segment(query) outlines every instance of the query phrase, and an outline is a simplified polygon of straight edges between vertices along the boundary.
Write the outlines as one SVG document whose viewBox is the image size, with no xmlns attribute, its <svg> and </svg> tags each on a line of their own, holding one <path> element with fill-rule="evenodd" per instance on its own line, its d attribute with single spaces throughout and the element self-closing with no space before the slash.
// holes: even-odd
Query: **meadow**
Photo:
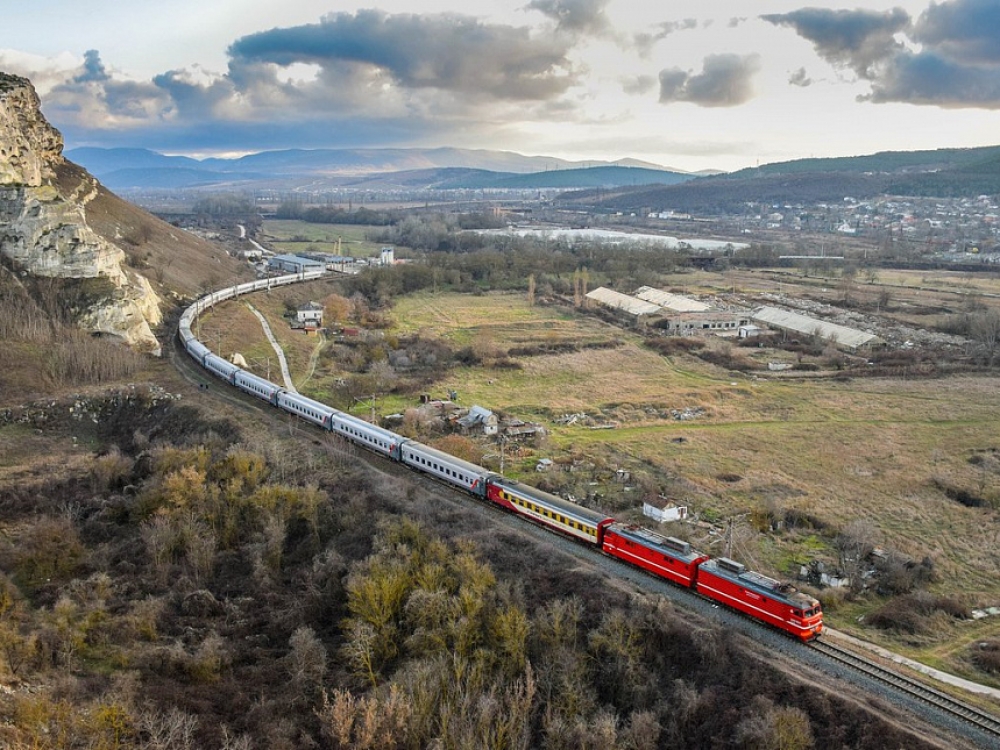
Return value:
<svg viewBox="0 0 1000 750">
<path fill-rule="evenodd" d="M 299 220 L 267 220 L 262 224 L 261 239 L 269 246 L 280 252 L 293 254 L 299 252 L 319 252 L 350 257 L 369 257 L 378 254 L 382 244 L 368 239 L 374 228 L 368 226 L 341 224 L 323 224 L 307 222 Z"/>
</svg>

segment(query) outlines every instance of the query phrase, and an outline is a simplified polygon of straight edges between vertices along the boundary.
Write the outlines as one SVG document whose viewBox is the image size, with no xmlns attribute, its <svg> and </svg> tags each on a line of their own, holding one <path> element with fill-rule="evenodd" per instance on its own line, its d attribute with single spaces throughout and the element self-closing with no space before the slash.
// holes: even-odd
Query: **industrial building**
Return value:
<svg viewBox="0 0 1000 750">
<path fill-rule="evenodd" d="M 713 308 L 709 305 L 694 299 L 643 286 L 634 295 L 627 295 L 601 287 L 587 294 L 587 298 L 634 317 L 638 322 L 647 325 L 655 322 L 656 326 L 673 335 L 692 335 L 698 333 L 736 336 L 739 328 L 750 323 L 749 310 L 725 310 Z"/>
<path fill-rule="evenodd" d="M 851 351 L 876 347 L 884 343 L 879 337 L 873 334 L 779 308 L 764 306 L 754 310 L 751 316 L 754 322 L 764 324 L 771 328 L 800 334 L 806 336 L 817 336 L 834 344 L 838 347 Z"/>
<path fill-rule="evenodd" d="M 300 273 L 306 271 L 310 271 L 325 270 L 325 264 L 319 261 L 314 260 L 295 255 L 283 254 L 268 258 L 267 263 L 267 269 L 271 272 L 294 273 Z"/>
<path fill-rule="evenodd" d="M 710 310 L 711 306 L 700 301 L 647 286 L 643 286 L 636 291 L 634 296 L 645 301 L 650 302 L 670 311 L 679 313 L 690 312 L 704 312 Z"/>
<path fill-rule="evenodd" d="M 586 294 L 586 298 L 607 307 L 623 312 L 636 318 L 647 316 L 660 316 L 664 311 L 659 305 L 639 299 L 636 297 L 620 293 L 605 287 L 599 287 Z"/>
</svg>

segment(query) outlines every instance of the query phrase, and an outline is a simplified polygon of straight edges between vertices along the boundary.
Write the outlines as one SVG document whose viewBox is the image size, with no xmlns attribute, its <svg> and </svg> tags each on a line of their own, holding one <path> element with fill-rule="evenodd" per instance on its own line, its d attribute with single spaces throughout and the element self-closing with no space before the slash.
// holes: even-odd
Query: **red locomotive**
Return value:
<svg viewBox="0 0 1000 750">
<path fill-rule="evenodd" d="M 793 586 L 745 569 L 745 565 L 726 558 L 714 559 L 692 548 L 690 544 L 672 537 L 665 537 L 642 527 L 614 523 L 602 527 L 601 548 L 605 553 L 635 565 L 679 585 L 693 589 L 705 596 L 791 634 L 804 641 L 817 637 L 823 630 L 821 606 L 816 599 L 796 590 Z"/>
<path fill-rule="evenodd" d="M 746 570 L 744 565 L 724 557 L 704 561 L 699 567 L 695 588 L 700 593 L 766 623 L 790 633 L 805 641 L 817 637 L 823 630 L 821 606 L 816 599 L 799 591 L 792 585 L 780 582 L 756 572 Z"/>
</svg>

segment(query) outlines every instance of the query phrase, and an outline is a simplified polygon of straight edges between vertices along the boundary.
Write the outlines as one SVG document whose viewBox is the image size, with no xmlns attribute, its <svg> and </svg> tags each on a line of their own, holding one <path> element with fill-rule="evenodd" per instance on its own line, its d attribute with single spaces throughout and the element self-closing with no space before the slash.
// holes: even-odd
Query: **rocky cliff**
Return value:
<svg viewBox="0 0 1000 750">
<path fill-rule="evenodd" d="M 42 116 L 38 96 L 28 80 L 0 72 L 0 254 L 4 263 L 21 274 L 66 279 L 92 279 L 107 282 L 91 286 L 105 291 L 87 297 L 84 305 L 72 312 L 79 325 L 87 330 L 121 338 L 136 348 L 158 354 L 160 347 L 151 329 L 161 321 L 161 301 L 148 280 L 127 266 L 124 248 L 97 233 L 88 222 L 87 205 L 100 195 L 101 189 L 95 178 L 64 159 L 62 135 Z"/>
</svg>

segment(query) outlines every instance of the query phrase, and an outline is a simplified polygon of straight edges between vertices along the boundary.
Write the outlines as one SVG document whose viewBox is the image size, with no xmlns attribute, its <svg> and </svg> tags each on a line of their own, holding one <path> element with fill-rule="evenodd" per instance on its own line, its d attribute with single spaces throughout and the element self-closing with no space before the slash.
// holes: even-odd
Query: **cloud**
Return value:
<svg viewBox="0 0 1000 750">
<path fill-rule="evenodd" d="M 98 51 L 90 50 L 81 58 L 44 61 L 0 50 L 0 66 L 44 82 L 44 109 L 73 145 L 111 143 L 174 150 L 249 150 L 266 148 L 414 144 L 433 135 L 459 143 L 506 133 L 523 121 L 570 121 L 580 116 L 581 98 L 569 95 L 582 76 L 569 57 L 577 39 L 552 27 L 538 32 L 526 27 L 492 24 L 459 14 L 417 15 L 361 11 L 326 15 L 314 24 L 272 29 L 239 38 L 230 45 L 227 69 L 215 73 L 197 67 L 169 70 L 145 80 L 130 80 L 104 64 Z M 600 4 L 579 6 L 579 11 L 600 11 Z M 583 15 L 566 23 L 583 24 Z M 306 65 L 311 75 L 296 75 Z"/>
<path fill-rule="evenodd" d="M 1000 63 L 1000 5 L 994 0 L 957 0 L 938 4 L 932 3 L 915 24 L 913 35 L 914 40 L 933 49 L 936 54 L 958 63 L 995 65 Z"/>
<path fill-rule="evenodd" d="M 885 12 L 862 10 L 847 11 L 816 8 L 805 8 L 785 14 L 775 14 L 760 16 L 763 20 L 779 26 L 789 26 L 804 38 L 812 42 L 818 54 L 831 63 L 848 67 L 861 78 L 870 79 L 877 75 L 876 65 L 904 48 L 894 36 L 908 27 L 911 19 L 904 9 L 898 8 Z"/>
<path fill-rule="evenodd" d="M 628 94 L 633 95 L 640 95 L 645 94 L 653 90 L 657 84 L 657 80 L 654 76 L 642 75 L 634 78 L 624 79 L 621 82 L 623 91 Z"/>
<path fill-rule="evenodd" d="M 49 90 L 44 101 L 46 112 L 70 129 L 75 126 L 103 128 L 112 131 L 153 121 L 170 119 L 174 106 L 168 94 L 152 83 L 116 79 L 108 72 L 96 50 L 90 50 L 85 55 L 82 64 Z"/>
<path fill-rule="evenodd" d="M 634 35 L 633 40 L 634 46 L 641 56 L 645 56 L 649 54 L 656 43 L 664 39 L 677 31 L 689 30 L 697 28 L 698 24 L 697 19 L 689 18 L 680 21 L 664 22 L 657 25 L 658 30 L 654 33 L 641 33 Z"/>
<path fill-rule="evenodd" d="M 608 0 L 533 0 L 526 7 L 540 12 L 556 22 L 558 31 L 576 35 L 606 36 L 612 33 L 612 26 L 605 14 L 604 10 Z"/>
<path fill-rule="evenodd" d="M 859 98 L 877 103 L 900 102 L 923 105 L 932 105 L 944 108 L 960 108 L 973 107 L 987 109 L 1000 109 L 1000 69 L 996 66 L 968 66 L 955 63 L 929 51 L 918 54 L 902 53 L 892 60 L 881 77 L 873 83 L 871 94 Z"/>
<path fill-rule="evenodd" d="M 702 73 L 694 74 L 677 68 L 661 70 L 660 75 L 660 103 L 688 102 L 707 107 L 729 107 L 747 103 L 753 96 L 753 77 L 760 69 L 760 57 L 756 54 L 742 56 L 734 54 L 708 55 L 704 60 Z"/>
<path fill-rule="evenodd" d="M 110 77 L 101 59 L 97 50 L 88 50 L 84 56 L 83 72 L 74 78 L 74 82 L 78 83 L 108 81 Z"/>
<path fill-rule="evenodd" d="M 933 3 L 915 20 L 900 8 L 882 13 L 864 10 L 842 11 L 807 8 L 780 15 L 765 15 L 760 18 L 773 24 L 792 28 L 802 37 L 812 42 L 818 54 L 833 65 L 851 69 L 861 79 L 870 83 L 871 91 L 858 99 L 877 103 L 900 102 L 946 108 L 968 108 L 1000 109 L 1000 45 L 997 34 L 1000 23 L 1000 5 L 994 0 L 953 0 L 949 2 Z M 801 85 L 793 74 L 791 83 Z"/>
<path fill-rule="evenodd" d="M 468 96 L 516 100 L 543 100 L 563 93 L 576 82 L 576 74 L 567 56 L 573 42 L 558 35 L 532 35 L 528 28 L 485 24 L 472 17 L 452 14 L 422 16 L 409 14 L 389 15 L 375 10 L 362 10 L 354 14 L 340 13 L 324 16 L 320 23 L 261 32 L 240 38 L 228 48 L 233 61 L 288 66 L 297 63 L 316 64 L 324 68 L 344 62 L 375 69 L 385 74 L 384 82 L 410 89 L 429 88 L 455 92 Z"/>
<path fill-rule="evenodd" d="M 804 67 L 802 67 L 792 73 L 789 78 L 789 84 L 800 87 L 807 87 L 811 85 L 813 81 L 808 76 Z"/>
</svg>

